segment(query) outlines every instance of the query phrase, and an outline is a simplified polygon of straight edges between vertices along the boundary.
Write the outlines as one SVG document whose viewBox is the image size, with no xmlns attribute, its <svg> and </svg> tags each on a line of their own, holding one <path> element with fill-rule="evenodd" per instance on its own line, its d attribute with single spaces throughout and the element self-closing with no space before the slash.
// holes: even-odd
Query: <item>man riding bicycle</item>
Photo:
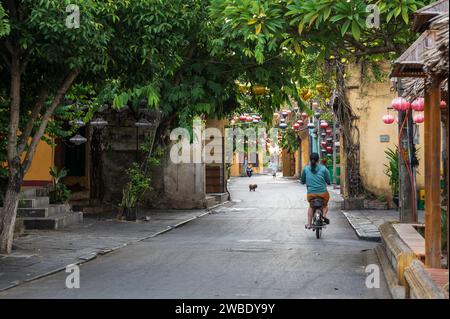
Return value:
<svg viewBox="0 0 450 319">
<path fill-rule="evenodd" d="M 307 188 L 307 199 L 310 204 L 308 210 L 308 224 L 305 225 L 305 228 L 312 229 L 313 209 L 311 205 L 311 201 L 315 198 L 319 198 L 323 199 L 323 219 L 326 224 L 329 224 L 330 220 L 326 217 L 328 212 L 328 202 L 330 197 L 327 188 L 327 184 L 330 185 L 330 175 L 328 169 L 324 166 L 319 163 L 319 155 L 316 153 L 312 153 L 310 156 L 310 165 L 306 166 L 303 171 L 301 177 L 301 184 L 306 184 Z"/>
</svg>

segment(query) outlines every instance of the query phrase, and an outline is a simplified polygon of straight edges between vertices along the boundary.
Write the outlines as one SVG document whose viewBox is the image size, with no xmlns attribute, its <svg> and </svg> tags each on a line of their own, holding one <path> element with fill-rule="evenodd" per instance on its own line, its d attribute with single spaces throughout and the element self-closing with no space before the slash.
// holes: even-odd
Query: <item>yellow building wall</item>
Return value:
<svg viewBox="0 0 450 319">
<path fill-rule="evenodd" d="M 382 122 L 382 116 L 387 113 L 386 107 L 390 106 L 392 100 L 396 95 L 391 90 L 391 83 L 388 78 L 382 83 L 363 84 L 359 68 L 351 67 L 348 73 L 352 75 L 348 80 L 347 98 L 355 114 L 359 117 L 358 124 L 360 135 L 360 173 L 365 187 L 370 191 L 378 195 L 383 195 L 391 199 L 391 194 L 388 177 L 383 173 L 385 169 L 384 165 L 387 161 L 384 151 L 389 148 L 394 149 L 398 142 L 398 126 L 395 122 L 389 125 Z M 420 143 L 416 146 L 418 150 L 418 156 L 420 163 L 417 172 L 417 188 L 420 189 L 424 187 L 424 154 L 423 139 L 424 135 L 423 124 L 419 124 Z M 388 135 L 390 140 L 388 143 L 380 142 L 380 135 Z M 391 114 L 397 117 L 397 112 L 393 110 L 389 110 Z"/>
<path fill-rule="evenodd" d="M 38 145 L 30 167 L 24 178 L 25 185 L 30 182 L 42 182 L 46 181 L 51 182 L 52 180 L 51 176 L 49 173 L 50 168 L 53 166 L 54 152 L 53 148 L 44 141 L 40 141 Z"/>
</svg>

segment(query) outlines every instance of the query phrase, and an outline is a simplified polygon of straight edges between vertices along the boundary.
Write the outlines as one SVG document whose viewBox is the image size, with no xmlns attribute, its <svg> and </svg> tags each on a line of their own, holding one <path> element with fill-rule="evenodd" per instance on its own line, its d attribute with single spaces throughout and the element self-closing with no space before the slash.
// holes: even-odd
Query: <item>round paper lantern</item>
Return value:
<svg viewBox="0 0 450 319">
<path fill-rule="evenodd" d="M 299 123 L 295 123 L 293 126 L 294 129 L 297 130 L 300 128 L 300 124 Z"/>
<path fill-rule="evenodd" d="M 308 118 L 308 114 L 305 112 L 304 111 L 301 115 L 301 117 L 304 119 L 302 120 L 306 120 Z"/>
<path fill-rule="evenodd" d="M 424 98 L 420 97 L 421 98 L 418 98 L 411 103 L 411 108 L 415 111 L 423 111 L 424 109 Z"/>
<path fill-rule="evenodd" d="M 447 105 L 446 101 L 442 100 L 440 103 L 440 107 L 441 109 L 445 109 L 447 106 Z"/>
<path fill-rule="evenodd" d="M 326 149 L 327 153 L 332 153 L 332 147 L 331 146 L 327 146 Z"/>
<path fill-rule="evenodd" d="M 383 116 L 382 119 L 385 124 L 391 124 L 395 121 L 394 116 L 391 115 L 391 114 L 387 114 Z"/>
<path fill-rule="evenodd" d="M 330 135 L 332 133 L 332 129 L 331 128 L 327 128 L 326 131 L 327 135 Z"/>
<path fill-rule="evenodd" d="M 416 124 L 419 124 L 424 122 L 424 115 L 421 113 L 417 113 L 419 114 L 414 115 L 413 119 Z"/>
<path fill-rule="evenodd" d="M 391 104 L 392 108 L 398 111 L 404 111 L 408 110 L 411 106 L 411 105 L 408 101 L 401 97 L 394 98 Z"/>
<path fill-rule="evenodd" d="M 320 127 L 324 129 L 328 128 L 328 123 L 326 121 L 322 121 L 320 124 Z"/>
<path fill-rule="evenodd" d="M 286 111 L 282 111 L 282 113 L 281 113 L 283 117 L 287 117 L 288 116 L 288 112 Z"/>
<path fill-rule="evenodd" d="M 252 122 L 255 124 L 259 123 L 259 120 L 255 118 L 254 118 Z"/>
<path fill-rule="evenodd" d="M 313 129 L 314 127 L 314 123 L 310 122 L 309 124 L 308 122 L 308 126 L 307 124 L 308 129 Z"/>
<path fill-rule="evenodd" d="M 285 123 L 280 123 L 279 127 L 281 128 L 279 129 L 286 129 L 287 128 L 287 124 Z"/>
<path fill-rule="evenodd" d="M 303 120 L 298 120 L 297 122 L 300 126 L 304 124 Z"/>
<path fill-rule="evenodd" d="M 248 118 L 244 115 L 241 115 L 239 118 L 239 119 L 241 122 L 245 122 L 247 119 Z"/>
<path fill-rule="evenodd" d="M 252 122 L 253 120 L 254 119 L 250 116 L 247 116 L 246 120 L 248 121 L 246 122 Z"/>
<path fill-rule="evenodd" d="M 321 144 L 321 145 L 324 149 L 327 145 L 327 142 L 326 141 L 322 141 Z"/>
</svg>

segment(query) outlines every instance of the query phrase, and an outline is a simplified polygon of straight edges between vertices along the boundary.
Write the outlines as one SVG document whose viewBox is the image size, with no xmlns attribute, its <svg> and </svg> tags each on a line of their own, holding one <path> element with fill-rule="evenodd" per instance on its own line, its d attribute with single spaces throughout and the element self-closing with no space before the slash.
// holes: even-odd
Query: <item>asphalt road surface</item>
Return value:
<svg viewBox="0 0 450 319">
<path fill-rule="evenodd" d="M 233 178 L 229 186 L 233 203 L 219 208 L 215 212 L 154 238 L 124 248 L 86 263 L 80 267 L 80 289 L 67 289 L 65 285 L 67 273 L 61 272 L 0 293 L 1 298 L 228 298 L 391 298 L 382 273 L 380 277 L 380 288 L 366 288 L 366 265 L 378 263 L 374 250 L 375 243 L 358 240 L 342 213 L 336 207 L 329 212 L 331 223 L 318 241 L 313 232 L 303 229 L 306 222 L 306 189 L 296 181 L 268 176 L 255 176 L 251 178 Z M 257 192 L 249 192 L 248 183 L 257 183 Z"/>
</svg>

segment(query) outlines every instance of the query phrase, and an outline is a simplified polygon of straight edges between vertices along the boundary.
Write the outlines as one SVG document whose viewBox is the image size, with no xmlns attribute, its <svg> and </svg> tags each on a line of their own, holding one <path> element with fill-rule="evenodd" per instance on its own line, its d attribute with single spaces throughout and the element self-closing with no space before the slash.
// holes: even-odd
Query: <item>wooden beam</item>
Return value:
<svg viewBox="0 0 450 319">
<path fill-rule="evenodd" d="M 432 86 L 428 88 L 425 94 L 425 132 L 424 136 L 425 140 L 425 191 L 426 195 L 425 220 L 425 240 L 426 258 L 425 260 L 426 266 L 434 268 L 441 268 L 441 214 L 440 181 L 441 136 L 440 105 L 440 82 L 434 82 Z"/>
</svg>

